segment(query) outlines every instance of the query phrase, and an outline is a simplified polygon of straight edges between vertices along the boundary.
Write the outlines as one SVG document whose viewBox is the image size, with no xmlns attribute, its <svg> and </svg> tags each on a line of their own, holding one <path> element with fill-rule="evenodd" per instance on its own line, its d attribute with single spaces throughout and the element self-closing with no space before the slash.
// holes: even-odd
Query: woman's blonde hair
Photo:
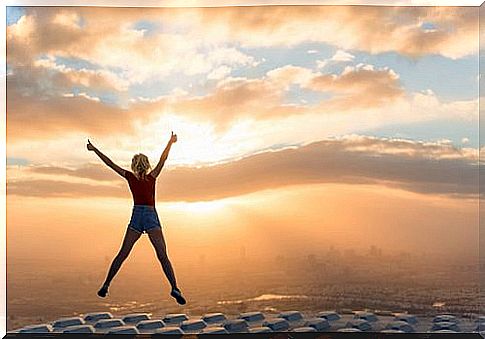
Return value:
<svg viewBox="0 0 485 339">
<path fill-rule="evenodd" d="M 146 155 L 140 153 L 133 156 L 131 167 L 132 170 L 136 178 L 145 180 L 148 173 L 148 172 L 151 168 L 148 158 Z"/>
</svg>

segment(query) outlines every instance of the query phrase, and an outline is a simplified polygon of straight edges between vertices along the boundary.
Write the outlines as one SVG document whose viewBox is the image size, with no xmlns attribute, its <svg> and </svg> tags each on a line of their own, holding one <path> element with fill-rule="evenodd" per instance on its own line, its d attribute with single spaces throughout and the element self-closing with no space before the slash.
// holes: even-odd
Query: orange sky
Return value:
<svg viewBox="0 0 485 339">
<path fill-rule="evenodd" d="M 358 251 L 367 250 L 372 245 L 379 246 L 389 253 L 404 251 L 418 253 L 440 253 L 454 257 L 473 256 L 477 252 L 478 223 L 477 202 L 473 200 L 442 198 L 365 185 L 322 184 L 314 185 L 294 186 L 208 202 L 178 203 L 158 203 L 158 208 L 171 255 L 177 260 L 187 261 L 194 260 L 203 254 L 215 258 L 220 251 L 226 251 L 228 256 L 238 255 L 240 246 L 245 246 L 249 256 L 283 254 L 288 247 L 301 255 L 326 251 L 332 245 L 339 248 L 354 248 Z M 131 203 L 130 199 L 96 199 L 32 198 L 12 196 L 8 198 L 7 210 L 8 240 L 8 255 L 12 258 L 26 258 L 35 253 L 37 258 L 73 262 L 111 257 L 118 248 L 129 218 Z M 147 259 L 154 255 L 147 241 L 138 251 Z"/>
</svg>

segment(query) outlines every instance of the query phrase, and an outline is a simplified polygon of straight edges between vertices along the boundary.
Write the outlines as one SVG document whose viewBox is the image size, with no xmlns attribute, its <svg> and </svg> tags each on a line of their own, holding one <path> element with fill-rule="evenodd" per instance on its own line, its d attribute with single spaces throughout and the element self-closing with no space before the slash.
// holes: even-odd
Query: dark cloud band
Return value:
<svg viewBox="0 0 485 339">
<path fill-rule="evenodd" d="M 478 162 L 474 155 L 448 144 L 435 144 L 401 140 L 392 140 L 369 137 L 356 137 L 340 139 L 328 139 L 300 147 L 262 153 L 225 163 L 201 167 L 179 167 L 164 172 L 158 180 L 158 201 L 197 201 L 212 200 L 241 195 L 267 189 L 274 189 L 291 185 L 320 184 L 324 183 L 365 184 L 383 185 L 424 194 L 437 194 L 463 198 L 477 197 L 479 192 L 478 181 Z M 90 197 L 94 196 L 115 197 L 129 197 L 129 193 L 119 177 L 101 165 L 88 165 L 74 170 L 60 167 L 28 167 L 32 173 L 52 174 L 53 180 L 35 180 L 31 179 L 7 181 L 7 194 L 27 196 L 50 197 Z M 59 174 L 99 181 L 104 184 L 98 186 L 86 183 L 73 183 L 59 180 Z M 111 186 L 106 184 L 113 179 Z"/>
</svg>

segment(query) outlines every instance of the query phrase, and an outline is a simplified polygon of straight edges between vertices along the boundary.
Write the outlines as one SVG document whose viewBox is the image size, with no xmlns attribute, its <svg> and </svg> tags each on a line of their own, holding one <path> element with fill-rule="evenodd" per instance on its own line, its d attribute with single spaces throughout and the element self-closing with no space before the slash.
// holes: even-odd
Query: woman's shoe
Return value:
<svg viewBox="0 0 485 339">
<path fill-rule="evenodd" d="M 171 296 L 174 297 L 179 304 L 182 305 L 186 304 L 186 300 L 185 299 L 182 295 L 181 291 L 177 288 L 173 288 L 171 292 Z"/>
<path fill-rule="evenodd" d="M 108 286 L 103 285 L 99 291 L 97 293 L 98 296 L 104 298 L 108 293 Z"/>
</svg>

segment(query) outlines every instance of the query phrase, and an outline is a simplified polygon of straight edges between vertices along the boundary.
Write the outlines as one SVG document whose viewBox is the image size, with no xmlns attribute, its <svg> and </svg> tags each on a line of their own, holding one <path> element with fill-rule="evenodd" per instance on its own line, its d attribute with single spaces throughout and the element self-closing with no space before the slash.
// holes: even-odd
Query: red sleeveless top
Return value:
<svg viewBox="0 0 485 339">
<path fill-rule="evenodd" d="M 134 205 L 146 205 L 155 206 L 155 184 L 156 180 L 153 176 L 146 174 L 146 180 L 140 179 L 139 181 L 132 172 L 126 170 L 125 177 L 127 180 L 133 197 Z"/>
</svg>

